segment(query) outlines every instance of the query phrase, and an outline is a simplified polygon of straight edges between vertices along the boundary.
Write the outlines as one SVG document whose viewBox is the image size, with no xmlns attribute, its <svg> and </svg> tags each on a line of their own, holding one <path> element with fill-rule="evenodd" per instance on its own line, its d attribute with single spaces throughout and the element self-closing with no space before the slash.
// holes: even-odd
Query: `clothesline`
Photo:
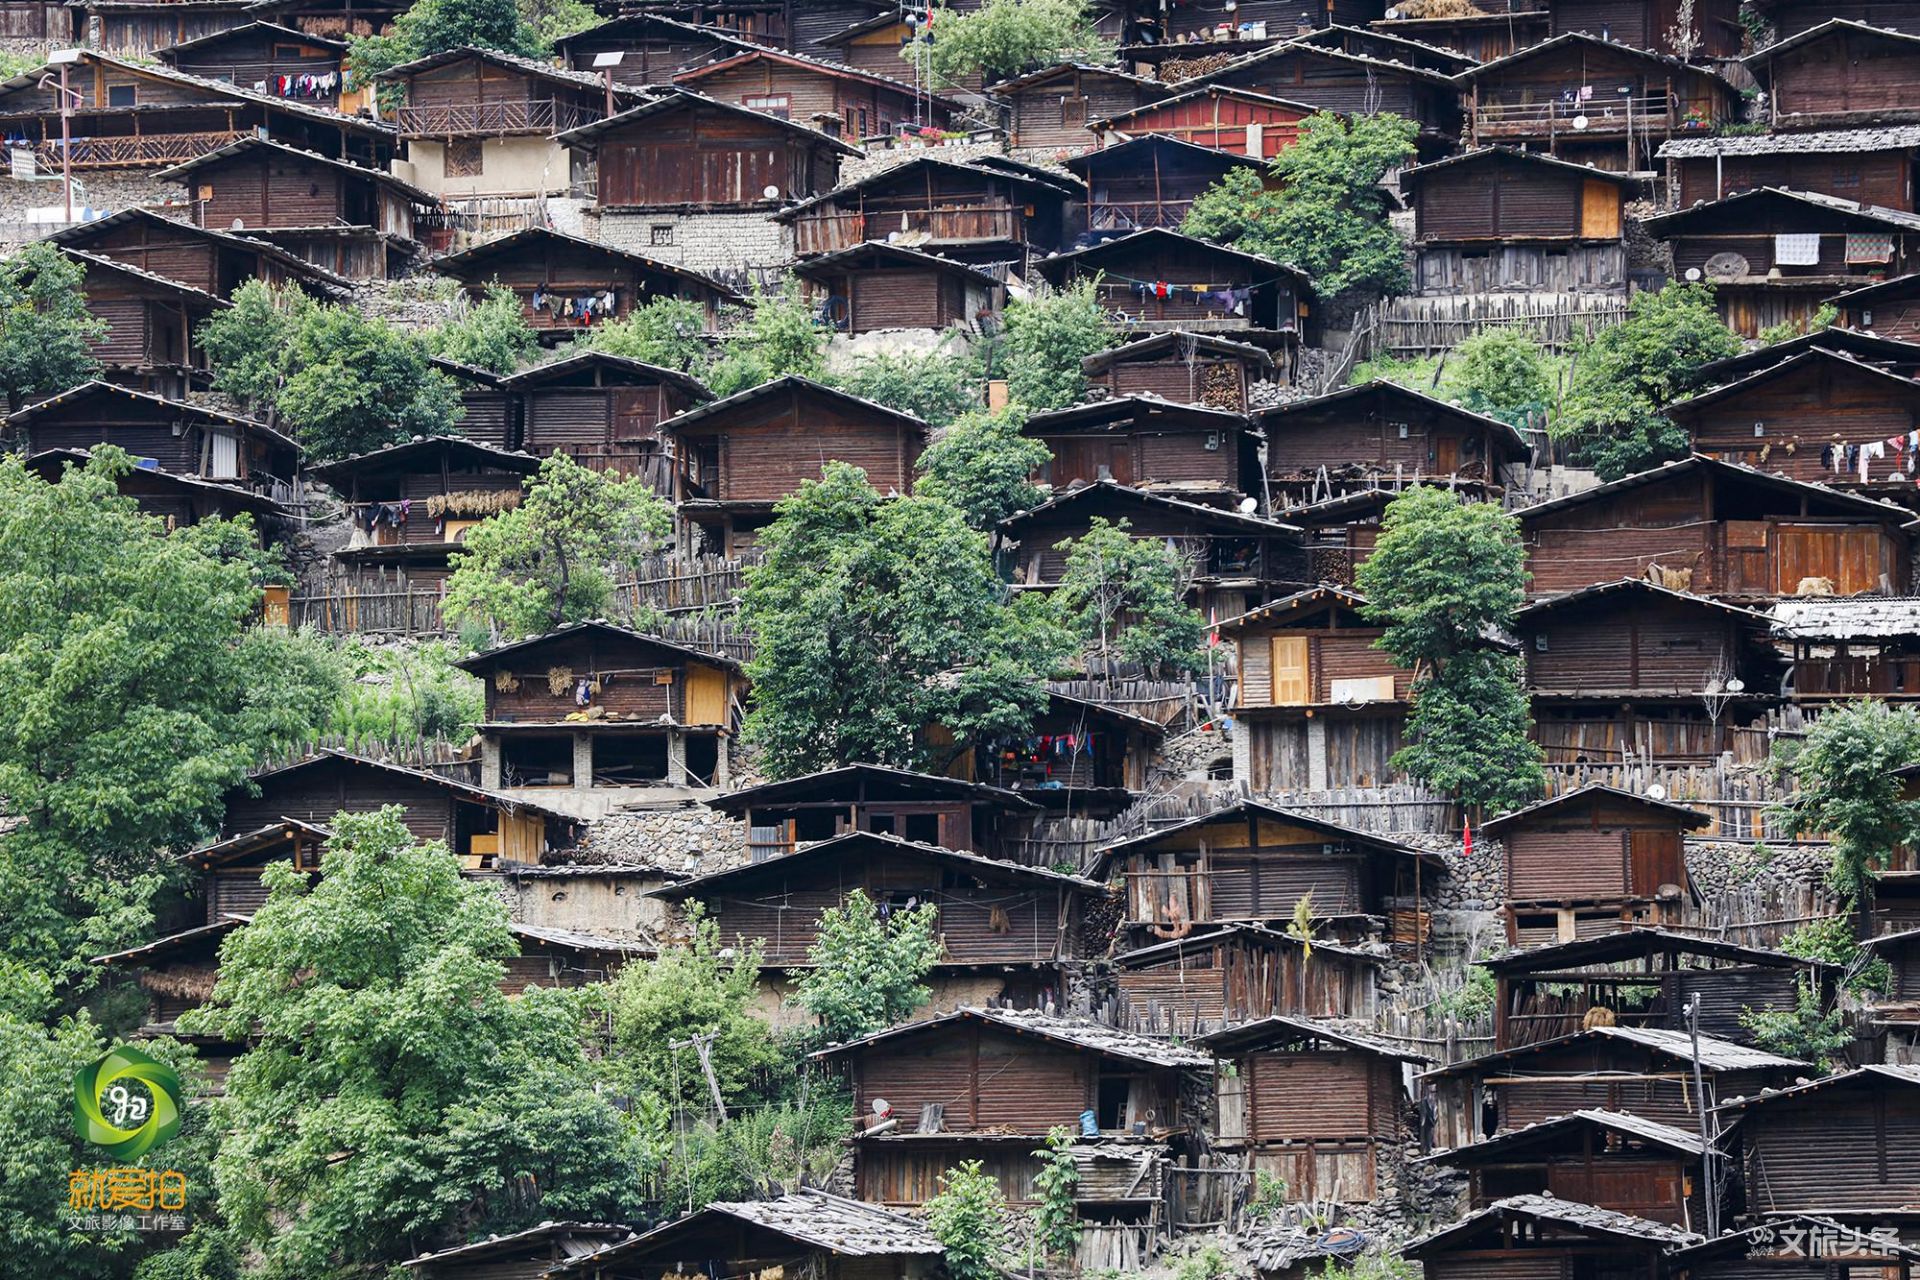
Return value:
<svg viewBox="0 0 1920 1280">
<path fill-rule="evenodd" d="M 1862 483 L 1870 481 L 1871 462 L 1893 457 L 1893 471 L 1913 475 L 1920 460 L 1920 429 L 1862 443 L 1830 442 L 1824 445 L 1821 452 L 1821 465 L 1833 475 L 1853 475 L 1856 471 Z"/>
</svg>

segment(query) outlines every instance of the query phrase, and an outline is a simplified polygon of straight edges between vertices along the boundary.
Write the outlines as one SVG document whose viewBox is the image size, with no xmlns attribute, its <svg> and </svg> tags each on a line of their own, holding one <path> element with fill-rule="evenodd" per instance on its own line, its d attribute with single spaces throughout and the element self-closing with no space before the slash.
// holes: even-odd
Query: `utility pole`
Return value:
<svg viewBox="0 0 1920 1280">
<path fill-rule="evenodd" d="M 59 67 L 59 77 L 57 91 L 60 103 L 62 173 L 66 222 L 71 225 L 74 220 L 73 182 L 71 170 L 71 126 L 73 99 L 76 93 L 70 86 L 70 67 L 82 57 L 82 51 L 76 48 L 55 50 L 49 56 L 49 63 Z"/>
<path fill-rule="evenodd" d="M 684 1041 L 670 1041 L 668 1048 L 675 1050 L 691 1047 L 695 1052 L 710 1090 L 711 1098 L 719 1120 L 724 1123 L 728 1118 L 728 1112 L 711 1061 L 711 1049 L 718 1032 L 709 1032 L 701 1035 L 695 1035 Z"/>
<path fill-rule="evenodd" d="M 1716 1155 L 1709 1130 L 1699 1043 L 1700 994 L 1696 992 L 1690 997 L 1685 1011 L 1691 1039 L 1692 1068 L 1700 1139 L 1702 1143 L 1702 1176 L 1708 1240 L 1719 1237 L 1719 1201 L 1716 1177 Z"/>
</svg>

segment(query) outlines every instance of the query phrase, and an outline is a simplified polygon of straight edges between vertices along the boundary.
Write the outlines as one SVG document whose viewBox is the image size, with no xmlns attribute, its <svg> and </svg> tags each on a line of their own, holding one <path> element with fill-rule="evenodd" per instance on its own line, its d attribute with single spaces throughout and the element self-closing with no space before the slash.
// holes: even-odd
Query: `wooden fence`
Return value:
<svg viewBox="0 0 1920 1280">
<path fill-rule="evenodd" d="M 1283 808 L 1294 809 L 1331 822 L 1378 834 L 1433 834 L 1457 832 L 1459 824 L 1456 806 L 1450 799 L 1416 784 L 1394 784 L 1380 787 L 1284 792 L 1261 796 L 1263 800 Z"/>
<path fill-rule="evenodd" d="M 1379 321 L 1377 349 L 1399 357 L 1422 357 L 1444 353 L 1482 328 L 1524 327 L 1543 345 L 1561 351 L 1626 318 L 1627 299 L 1570 294 L 1473 295 L 1397 298 L 1385 303 Z"/>
<path fill-rule="evenodd" d="M 1795 837 L 1772 811 L 1790 794 L 1765 770 L 1729 764 L 1723 759 L 1710 764 L 1673 765 L 1639 762 L 1610 764 L 1593 762 L 1547 766 L 1547 797 L 1556 796 L 1596 782 L 1640 795 L 1654 794 L 1670 802 L 1693 808 L 1711 818 L 1711 824 L 1694 834 L 1732 840 L 1790 840 Z"/>
<path fill-rule="evenodd" d="M 415 636 L 446 635 L 453 630 L 442 616 L 442 584 L 419 584 L 400 573 L 390 578 L 383 572 L 367 580 L 339 580 L 320 593 L 292 597 L 289 603 L 289 624 L 330 633 L 363 633 Z M 714 630 L 704 624 L 688 622 L 683 616 L 710 610 L 730 610 L 737 601 L 745 570 L 753 562 L 752 558 L 657 557 L 641 563 L 632 579 L 616 583 L 612 614 L 622 623 L 655 611 L 669 614 L 668 625 L 700 635 Z M 732 627 L 722 651 L 745 660 L 745 636 Z M 647 630 L 661 632 L 661 628 L 649 624 Z"/>
</svg>

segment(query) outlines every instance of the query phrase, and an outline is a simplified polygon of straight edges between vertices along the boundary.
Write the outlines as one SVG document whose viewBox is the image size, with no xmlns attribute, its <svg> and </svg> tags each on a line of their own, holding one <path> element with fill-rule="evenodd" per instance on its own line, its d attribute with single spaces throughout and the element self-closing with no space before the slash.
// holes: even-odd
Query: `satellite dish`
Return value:
<svg viewBox="0 0 1920 1280">
<path fill-rule="evenodd" d="M 1573 128 L 1577 131 L 1584 131 L 1588 129 L 1590 124 L 1589 119 L 1584 113 L 1575 117 L 1572 121 Z"/>
<path fill-rule="evenodd" d="M 1242 499 L 1239 505 L 1239 510 L 1243 513 L 1248 514 L 1252 514 L 1257 510 L 1258 502 L 1256 498 L 1252 497 L 1247 497 Z"/>
<path fill-rule="evenodd" d="M 1723 251 L 1714 254 L 1704 263 L 1703 270 L 1708 279 L 1716 281 L 1728 281 L 1751 275 L 1749 260 L 1742 254 L 1732 251 Z"/>
<path fill-rule="evenodd" d="M 1696 267 L 1689 267 L 1685 273 L 1685 278 L 1690 282 L 1698 282 L 1703 278 L 1703 274 L 1700 268 Z"/>
<path fill-rule="evenodd" d="M 763 189 L 763 197 L 770 200 L 779 198 L 780 192 L 779 188 L 775 185 L 770 184 Z"/>
<path fill-rule="evenodd" d="M 1648 798 L 1657 801 L 1665 800 L 1667 793 L 1664 785 L 1656 782 L 1648 785 L 1644 791 Z"/>
<path fill-rule="evenodd" d="M 1744 682 L 1737 677 L 1728 678 L 1724 686 L 1726 691 L 1731 694 L 1737 694 L 1743 692 L 1745 687 Z"/>
<path fill-rule="evenodd" d="M 884 1099 L 876 1097 L 872 1100 L 871 1107 L 872 1112 L 876 1119 L 884 1119 L 890 1117 L 892 1113 L 891 1104 Z"/>
</svg>

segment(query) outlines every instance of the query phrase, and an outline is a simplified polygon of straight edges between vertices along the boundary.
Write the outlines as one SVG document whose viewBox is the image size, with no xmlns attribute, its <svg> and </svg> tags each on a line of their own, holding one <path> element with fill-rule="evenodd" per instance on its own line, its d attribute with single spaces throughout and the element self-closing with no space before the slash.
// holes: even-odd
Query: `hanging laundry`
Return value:
<svg viewBox="0 0 1920 1280">
<path fill-rule="evenodd" d="M 1849 264 L 1884 264 L 1890 262 L 1893 256 L 1893 239 L 1891 233 L 1848 233 L 1845 238 L 1845 261 Z"/>
<path fill-rule="evenodd" d="M 1815 266 L 1819 263 L 1820 237 L 1817 233 L 1783 233 L 1775 235 L 1775 266 Z"/>
</svg>

